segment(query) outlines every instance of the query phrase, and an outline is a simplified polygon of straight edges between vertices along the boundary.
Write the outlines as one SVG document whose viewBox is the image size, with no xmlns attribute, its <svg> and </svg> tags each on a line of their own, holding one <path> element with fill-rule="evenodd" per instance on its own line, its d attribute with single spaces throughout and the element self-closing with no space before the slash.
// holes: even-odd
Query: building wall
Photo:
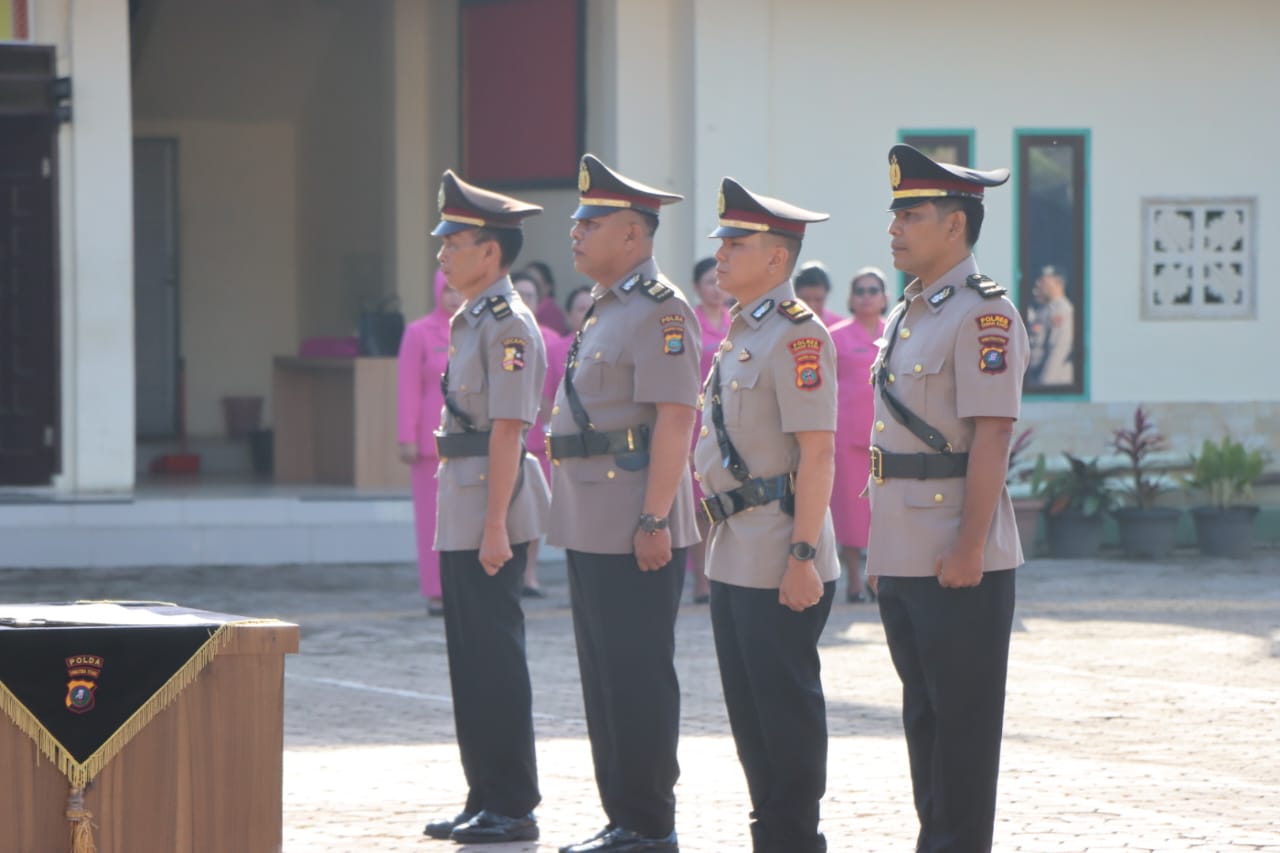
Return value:
<svg viewBox="0 0 1280 853">
<path fill-rule="evenodd" d="M 221 399 L 226 396 L 262 396 L 270 406 L 271 360 L 275 354 L 295 352 L 298 342 L 298 316 L 295 309 L 298 288 L 297 189 L 294 128 L 288 123 L 139 120 L 134 124 L 134 135 L 169 137 L 178 140 L 179 270 L 181 352 L 185 365 L 187 432 L 192 437 L 217 437 L 225 434 Z"/>
</svg>

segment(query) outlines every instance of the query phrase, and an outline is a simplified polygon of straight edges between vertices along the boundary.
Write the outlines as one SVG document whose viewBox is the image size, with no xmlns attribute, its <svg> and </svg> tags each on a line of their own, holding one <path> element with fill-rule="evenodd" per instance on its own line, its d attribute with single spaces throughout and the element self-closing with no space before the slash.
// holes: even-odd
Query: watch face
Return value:
<svg viewBox="0 0 1280 853">
<path fill-rule="evenodd" d="M 793 543 L 790 548 L 790 555 L 799 560 L 809 560 L 814 558 L 816 554 L 816 549 L 808 543 L 801 542 L 797 543 Z"/>
</svg>

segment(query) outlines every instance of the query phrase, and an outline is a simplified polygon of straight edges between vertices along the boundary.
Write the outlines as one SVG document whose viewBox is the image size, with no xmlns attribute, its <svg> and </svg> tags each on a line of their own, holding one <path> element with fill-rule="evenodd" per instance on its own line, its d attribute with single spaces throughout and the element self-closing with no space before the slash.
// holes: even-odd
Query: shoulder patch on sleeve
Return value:
<svg viewBox="0 0 1280 853">
<path fill-rule="evenodd" d="M 507 299 L 501 295 L 494 295 L 487 298 L 487 306 L 492 315 L 497 319 L 501 320 L 511 315 L 512 311 Z"/>
<path fill-rule="evenodd" d="M 650 298 L 659 303 L 663 302 L 675 295 L 673 289 L 665 284 L 657 280 L 652 279 L 645 282 L 642 286 L 642 291 Z"/>
<path fill-rule="evenodd" d="M 668 355 L 682 355 L 685 351 L 685 318 L 683 314 L 675 313 L 661 317 L 660 324 L 662 328 L 664 341 L 663 352 Z"/>
<path fill-rule="evenodd" d="M 977 291 L 984 299 L 996 298 L 1007 294 L 1007 289 L 999 285 L 987 276 L 980 274 L 975 274 L 969 276 L 966 280 L 966 286 Z"/>
<path fill-rule="evenodd" d="M 520 337 L 509 337 L 502 340 L 503 350 L 502 370 L 509 372 L 524 370 L 526 359 L 526 353 L 527 339 Z"/>
<path fill-rule="evenodd" d="M 779 312 L 795 323 L 801 323 L 813 317 L 813 313 L 805 306 L 797 300 L 788 299 L 779 303 L 778 308 Z"/>
<path fill-rule="evenodd" d="M 820 364 L 820 357 L 823 344 L 822 340 L 816 337 L 803 337 L 792 340 L 787 346 L 792 355 L 795 364 L 796 378 L 796 387 L 801 390 L 810 391 L 817 389 L 822 385 L 822 378 Z"/>
</svg>

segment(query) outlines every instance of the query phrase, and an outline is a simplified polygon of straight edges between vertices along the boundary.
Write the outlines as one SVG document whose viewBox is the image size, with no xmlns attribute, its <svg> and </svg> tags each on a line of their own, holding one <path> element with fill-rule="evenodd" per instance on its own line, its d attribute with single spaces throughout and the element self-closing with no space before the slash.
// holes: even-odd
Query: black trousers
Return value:
<svg viewBox="0 0 1280 853">
<path fill-rule="evenodd" d="M 679 775 L 677 755 L 680 695 L 674 662 L 675 620 L 683 587 L 686 549 L 673 549 L 673 558 L 664 568 L 650 572 L 641 572 L 633 555 L 609 555 L 566 551 L 575 634 L 587 724 L 601 804 L 610 824 L 651 837 L 663 837 L 673 832 L 675 807 L 674 786 Z"/>
<path fill-rule="evenodd" d="M 525 633 L 521 597 L 528 545 L 524 543 L 512 546 L 513 556 L 494 577 L 485 573 L 478 559 L 478 551 L 444 551 L 440 555 L 443 604 L 456 733 L 463 769 L 469 787 L 465 810 L 471 812 L 486 809 L 512 818 L 528 814 L 540 801 L 534 745 L 531 687 L 525 652 Z"/>
<path fill-rule="evenodd" d="M 879 607 L 892 659 L 903 684 L 903 719 L 920 830 L 917 853 L 988 853 L 992 844 L 1011 625 L 1015 601 L 1015 570 L 988 572 L 978 586 L 964 589 L 943 589 L 934 577 L 913 578 L 887 577 L 879 578 Z"/>
<path fill-rule="evenodd" d="M 818 828 L 820 800 L 825 793 L 828 743 L 825 706 L 817 644 L 829 616 L 837 584 L 827 582 L 819 604 L 798 613 L 778 603 L 778 590 L 746 588 L 712 581 L 710 608 L 716 649 L 725 700 L 738 753 L 747 781 L 752 804 L 752 832 L 754 853 L 820 853 L 828 848 Z"/>
</svg>

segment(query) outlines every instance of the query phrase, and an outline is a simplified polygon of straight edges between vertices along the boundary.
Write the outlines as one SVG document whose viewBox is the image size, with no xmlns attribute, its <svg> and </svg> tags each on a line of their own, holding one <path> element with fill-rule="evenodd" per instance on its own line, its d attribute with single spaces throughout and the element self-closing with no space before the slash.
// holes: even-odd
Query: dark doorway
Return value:
<svg viewBox="0 0 1280 853">
<path fill-rule="evenodd" d="M 58 469 L 58 344 L 55 210 L 54 201 L 56 167 L 55 120 L 35 103 L 24 103 L 27 91 L 39 86 L 46 91 L 52 79 L 52 50 L 46 60 L 28 47 L 0 46 L 0 83 L 17 81 L 16 85 L 0 86 L 0 95 L 17 95 L 17 99 L 0 99 L 0 485 L 45 485 Z"/>
</svg>

